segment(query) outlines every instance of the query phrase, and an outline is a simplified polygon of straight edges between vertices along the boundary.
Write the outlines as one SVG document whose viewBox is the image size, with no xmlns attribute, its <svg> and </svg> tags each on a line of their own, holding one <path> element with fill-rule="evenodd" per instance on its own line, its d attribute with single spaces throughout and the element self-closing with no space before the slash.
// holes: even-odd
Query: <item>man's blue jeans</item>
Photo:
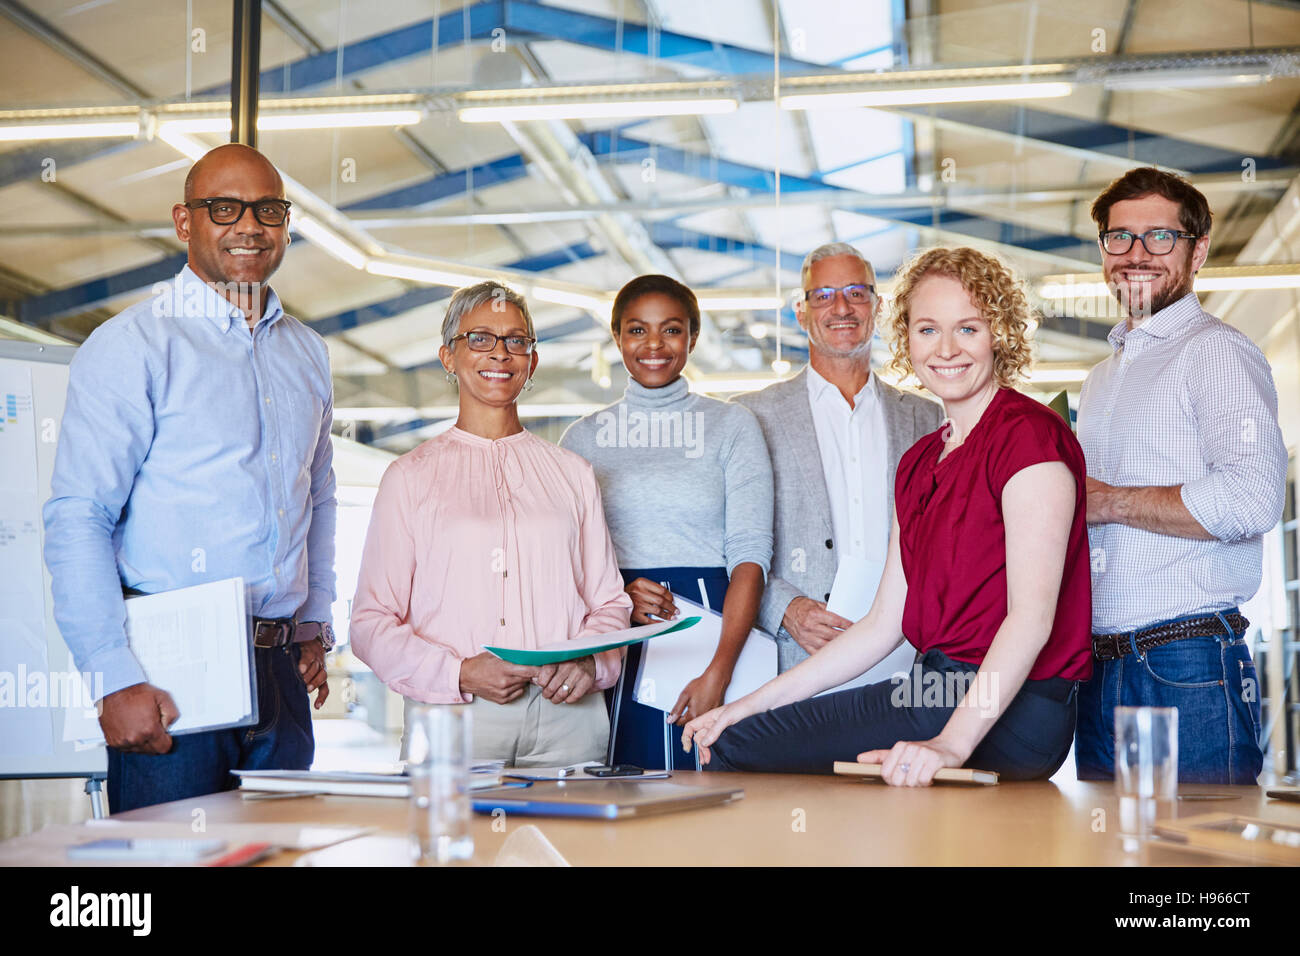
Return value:
<svg viewBox="0 0 1300 956">
<path fill-rule="evenodd" d="M 1188 638 L 1151 649 L 1142 655 L 1131 653 L 1113 661 L 1095 662 L 1093 678 L 1081 687 L 1075 752 L 1079 779 L 1114 779 L 1114 707 L 1119 706 L 1177 707 L 1178 711 L 1178 766 L 1180 783 L 1254 784 L 1261 770 L 1259 682 L 1243 633 L 1235 633 L 1223 617 L 1237 609 L 1220 612 L 1224 635 Z"/>
<path fill-rule="evenodd" d="M 172 749 L 165 755 L 129 753 L 109 747 L 107 788 L 110 812 L 116 813 L 141 807 L 234 789 L 239 781 L 229 773 L 233 769 L 309 769 L 315 754 L 308 693 L 298 670 L 300 650 L 297 644 L 272 648 L 256 648 L 259 719 L 258 725 L 174 736 Z"/>
</svg>

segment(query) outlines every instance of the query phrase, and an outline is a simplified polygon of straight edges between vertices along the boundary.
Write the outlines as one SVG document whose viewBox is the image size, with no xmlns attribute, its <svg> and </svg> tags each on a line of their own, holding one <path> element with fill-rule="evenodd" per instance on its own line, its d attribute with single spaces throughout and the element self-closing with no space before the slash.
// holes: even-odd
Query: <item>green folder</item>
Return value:
<svg viewBox="0 0 1300 956">
<path fill-rule="evenodd" d="M 1061 416 L 1068 426 L 1073 430 L 1067 392 L 1063 390 L 1048 402 L 1048 406 L 1057 412 Z"/>
<path fill-rule="evenodd" d="M 513 664 L 527 666 L 539 666 L 567 661 L 636 643 L 692 627 L 702 619 L 698 615 L 685 619 L 662 631 L 647 637 L 636 637 L 597 646 L 585 646 L 570 650 L 566 649 L 526 649 L 485 646 L 485 650 L 501 659 Z"/>
</svg>

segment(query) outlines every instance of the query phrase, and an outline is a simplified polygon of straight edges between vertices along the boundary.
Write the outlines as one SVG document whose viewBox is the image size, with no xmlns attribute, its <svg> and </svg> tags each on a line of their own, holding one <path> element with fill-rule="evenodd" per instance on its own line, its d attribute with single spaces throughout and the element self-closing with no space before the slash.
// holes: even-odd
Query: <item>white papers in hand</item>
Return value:
<svg viewBox="0 0 1300 956">
<path fill-rule="evenodd" d="M 853 622 L 861 620 L 870 609 L 884 571 L 884 562 L 854 555 L 841 556 L 827 605 L 828 610 Z"/>
<path fill-rule="evenodd" d="M 827 607 L 828 610 L 856 623 L 866 616 L 874 600 L 884 569 L 884 562 L 855 555 L 847 555 L 840 558 Z M 915 649 L 906 641 L 866 673 L 843 684 L 823 692 L 825 694 L 890 680 L 897 673 L 909 673 L 915 656 Z"/>
<path fill-rule="evenodd" d="M 170 693 L 181 717 L 167 729 L 171 734 L 247 723 L 252 716 L 250 659 L 244 583 L 242 577 L 219 581 L 126 600 L 126 631 L 131 650 L 141 665 L 150 683 Z"/>
<path fill-rule="evenodd" d="M 670 713 L 687 683 L 703 674 L 717 649 L 722 623 L 721 614 L 674 594 L 673 599 L 681 617 L 701 616 L 700 623 L 689 629 L 660 637 L 643 645 L 640 671 L 636 676 L 635 699 L 640 703 Z M 776 644 L 771 638 L 756 630 L 752 630 L 743 647 L 724 698 L 724 703 L 729 703 L 753 691 L 777 674 Z"/>
</svg>

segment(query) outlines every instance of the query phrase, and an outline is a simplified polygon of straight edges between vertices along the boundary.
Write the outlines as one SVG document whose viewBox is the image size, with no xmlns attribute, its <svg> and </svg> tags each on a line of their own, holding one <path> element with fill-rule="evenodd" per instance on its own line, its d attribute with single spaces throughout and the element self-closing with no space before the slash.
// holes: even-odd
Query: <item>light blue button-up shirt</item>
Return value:
<svg viewBox="0 0 1300 956">
<path fill-rule="evenodd" d="M 125 640 L 122 585 L 150 593 L 239 576 L 245 580 L 251 615 L 326 622 L 334 596 L 335 485 L 330 438 L 333 410 L 328 351 L 321 337 L 284 312 L 276 293 L 269 291 L 264 315 L 251 332 L 243 314 L 186 267 L 173 281 L 156 284 L 152 296 L 97 327 L 73 358 L 49 501 L 45 507 L 45 559 L 52 575 L 55 618 L 80 672 L 102 673 L 104 695 L 147 679 Z"/>
<path fill-rule="evenodd" d="M 1077 433 L 1085 455 L 1089 476 L 1120 487 L 1181 486 L 1181 499 L 1190 513 L 1215 539 L 1203 540 L 1156 533 L 1118 523 L 1089 525 L 1094 633 L 1119 633 L 1186 615 L 1222 610 L 1245 603 L 1260 587 L 1262 563 L 1262 535 L 1280 520 L 1288 456 L 1278 422 L 1278 399 L 1268 360 L 1246 335 L 1203 311 L 1195 294 L 1190 293 L 1130 330 L 1124 320 L 1113 328 L 1108 339 L 1116 352 L 1093 368 L 1081 388 Z"/>
</svg>

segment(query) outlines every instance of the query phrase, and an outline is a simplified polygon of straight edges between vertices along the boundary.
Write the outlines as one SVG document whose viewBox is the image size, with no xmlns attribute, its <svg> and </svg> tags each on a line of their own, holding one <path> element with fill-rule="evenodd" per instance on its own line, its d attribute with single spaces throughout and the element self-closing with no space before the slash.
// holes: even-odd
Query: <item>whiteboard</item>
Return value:
<svg viewBox="0 0 1300 956">
<path fill-rule="evenodd" d="M 81 749 L 73 740 L 64 741 L 64 725 L 71 708 L 85 709 L 75 665 L 54 621 L 50 576 L 43 562 L 44 531 L 42 509 L 48 496 L 68 384 L 68 366 L 76 347 L 0 341 L 0 777 L 104 777 L 107 757 L 103 746 Z"/>
</svg>

